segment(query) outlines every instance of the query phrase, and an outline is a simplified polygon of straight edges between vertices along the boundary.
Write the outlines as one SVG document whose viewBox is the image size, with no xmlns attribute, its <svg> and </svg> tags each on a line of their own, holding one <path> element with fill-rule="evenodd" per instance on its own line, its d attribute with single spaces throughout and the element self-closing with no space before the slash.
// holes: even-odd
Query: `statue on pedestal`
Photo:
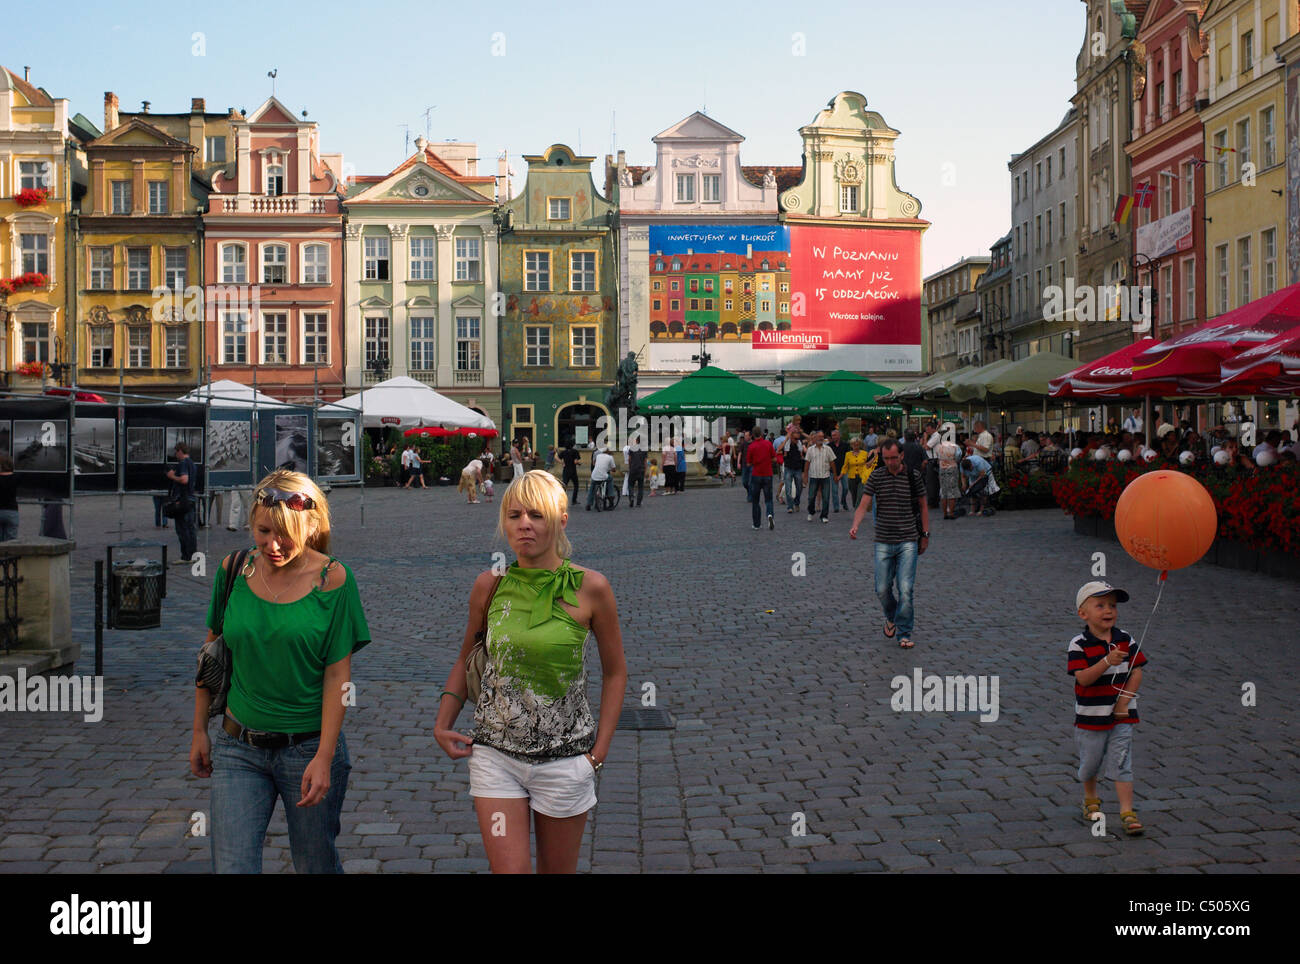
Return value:
<svg viewBox="0 0 1300 964">
<path fill-rule="evenodd" d="M 615 384 L 606 392 L 605 403 L 611 413 L 617 413 L 619 408 L 627 408 L 629 415 L 635 414 L 637 409 L 637 381 L 638 367 L 635 352 L 628 352 L 616 370 Z"/>
</svg>

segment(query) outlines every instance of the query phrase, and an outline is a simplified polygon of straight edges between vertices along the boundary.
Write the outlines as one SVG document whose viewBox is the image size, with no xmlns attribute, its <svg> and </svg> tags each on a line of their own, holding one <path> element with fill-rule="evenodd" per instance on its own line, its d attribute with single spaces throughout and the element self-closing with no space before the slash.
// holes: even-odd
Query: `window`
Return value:
<svg viewBox="0 0 1300 964">
<path fill-rule="evenodd" d="M 1262 153 L 1261 162 L 1263 167 L 1270 167 L 1277 163 L 1275 117 L 1274 108 L 1271 106 L 1261 111 L 1260 121 Z"/>
<path fill-rule="evenodd" d="M 302 284 L 329 284 L 329 246 L 320 244 L 309 244 L 303 248 Z"/>
<path fill-rule="evenodd" d="M 1260 296 L 1271 294 L 1276 290 L 1277 272 L 1277 258 L 1276 229 L 1270 228 L 1261 232 L 1262 275 Z"/>
<path fill-rule="evenodd" d="M 49 276 L 49 237 L 45 234 L 21 234 L 20 239 L 20 263 L 22 273 L 35 272 Z"/>
<path fill-rule="evenodd" d="M 415 237 L 410 240 L 410 280 L 430 281 L 434 280 L 435 260 L 435 237 Z"/>
<path fill-rule="evenodd" d="M 1190 161 L 1184 163 L 1182 167 L 1182 207 L 1189 207 L 1193 205 L 1195 201 L 1195 163 Z"/>
<path fill-rule="evenodd" d="M 93 368 L 112 368 L 114 364 L 113 359 L 113 344 L 114 328 L 107 326 L 94 326 L 89 329 L 90 341 L 90 357 L 89 365 Z"/>
<path fill-rule="evenodd" d="M 1042 163 L 1040 162 L 1036 164 L 1036 188 L 1041 191 L 1043 188 L 1043 172 Z"/>
<path fill-rule="evenodd" d="M 205 160 L 208 162 L 226 162 L 226 136 L 209 136 L 205 138 Z"/>
<path fill-rule="evenodd" d="M 19 161 L 19 190 L 39 189 L 51 187 L 52 179 L 48 173 L 50 166 L 49 162 L 43 161 Z"/>
<path fill-rule="evenodd" d="M 571 291 L 596 291 L 596 251 L 577 251 L 570 254 Z"/>
<path fill-rule="evenodd" d="M 1165 96 L 1166 88 L 1164 82 L 1162 81 L 1156 84 L 1155 98 L 1156 116 L 1159 117 L 1163 114 L 1165 106 Z"/>
<path fill-rule="evenodd" d="M 132 182 L 128 180 L 116 180 L 111 182 L 111 214 L 130 214 L 132 210 Z"/>
<path fill-rule="evenodd" d="M 1173 83 L 1174 109 L 1177 110 L 1183 99 L 1184 91 L 1182 70 L 1173 71 Z"/>
<path fill-rule="evenodd" d="M 1013 178 L 1014 199 L 1014 203 L 1019 203 L 1020 199 L 1020 187 L 1019 178 Z"/>
<path fill-rule="evenodd" d="M 247 364 L 247 343 L 248 313 L 243 311 L 222 312 L 222 364 Z"/>
<path fill-rule="evenodd" d="M 164 251 L 165 284 L 168 289 L 174 292 L 183 292 L 187 283 L 187 267 L 188 251 L 183 248 L 169 248 Z"/>
<path fill-rule="evenodd" d="M 1156 293 L 1155 306 L 1153 306 L 1153 313 L 1163 310 L 1159 306 L 1163 306 L 1164 323 L 1173 322 L 1175 314 L 1174 307 L 1173 276 L 1173 267 L 1171 263 L 1161 266 L 1160 273 L 1159 287 Z"/>
<path fill-rule="evenodd" d="M 261 343 L 262 349 L 261 363 L 287 365 L 289 361 L 288 344 L 288 313 L 276 313 L 263 313 L 262 318 Z"/>
<path fill-rule="evenodd" d="M 1049 186 L 1052 181 L 1052 159 L 1050 155 L 1045 160 L 1046 182 Z"/>
<path fill-rule="evenodd" d="M 147 368 L 151 366 L 151 328 L 132 326 L 127 329 L 128 337 L 128 344 L 127 367 L 136 368 Z"/>
<path fill-rule="evenodd" d="M 93 290 L 108 290 L 112 289 L 113 255 L 112 249 L 108 247 L 93 247 L 88 250 L 89 268 L 88 287 Z"/>
<path fill-rule="evenodd" d="M 385 236 L 372 236 L 363 238 L 364 246 L 364 280 L 378 280 L 385 281 L 389 280 L 389 238 Z"/>
<path fill-rule="evenodd" d="M 1213 147 L 1215 156 L 1214 160 L 1216 167 L 1216 188 L 1227 187 L 1229 175 L 1229 161 L 1227 148 L 1226 131 L 1219 131 L 1214 134 Z"/>
<path fill-rule="evenodd" d="M 480 239 L 475 237 L 455 238 L 455 280 L 459 282 L 477 282 L 481 281 L 480 260 Z"/>
<path fill-rule="evenodd" d="M 570 198 L 548 198 L 548 219 L 565 221 L 570 220 Z"/>
<path fill-rule="evenodd" d="M 743 305 L 742 311 L 746 314 L 752 313 L 752 301 L 747 300 L 742 303 Z"/>
<path fill-rule="evenodd" d="M 265 246 L 262 250 L 262 284 L 286 284 L 288 280 L 287 264 L 288 260 L 288 246 L 274 244 Z"/>
<path fill-rule="evenodd" d="M 705 278 L 703 281 L 703 290 L 707 293 L 711 293 L 714 289 L 713 278 Z"/>
<path fill-rule="evenodd" d="M 672 271 L 677 272 L 682 271 L 682 263 L 679 259 L 675 259 L 672 263 Z"/>
<path fill-rule="evenodd" d="M 721 175 L 717 174 L 706 174 L 702 176 L 702 201 L 707 202 L 721 202 L 721 196 L 720 195 Z"/>
<path fill-rule="evenodd" d="M 670 310 L 675 312 L 679 310 L 681 303 L 679 299 L 671 299 L 670 304 Z"/>
<path fill-rule="evenodd" d="M 149 214 L 169 214 L 169 187 L 167 181 L 150 181 L 148 184 Z"/>
<path fill-rule="evenodd" d="M 1036 239 L 1036 248 L 1041 249 L 1043 245 L 1043 220 L 1042 215 L 1036 215 L 1035 219 Z"/>
<path fill-rule="evenodd" d="M 390 348 L 390 329 L 389 318 L 385 316 L 367 316 L 364 321 L 365 329 L 365 336 L 364 353 L 367 370 L 369 370 L 370 363 L 378 359 L 382 359 L 386 366 L 391 357 Z"/>
<path fill-rule="evenodd" d="M 1245 118 L 1237 123 L 1237 138 L 1236 145 L 1238 157 L 1238 170 L 1240 176 L 1244 176 L 1246 167 L 1252 161 L 1250 131 L 1250 118 Z"/>
<path fill-rule="evenodd" d="M 724 302 L 724 310 L 729 312 L 733 310 L 733 301 L 730 299 L 726 299 Z"/>
<path fill-rule="evenodd" d="M 551 349 L 550 340 L 551 330 L 549 326 L 525 326 L 525 358 L 524 365 L 529 366 L 551 366 Z"/>
<path fill-rule="evenodd" d="M 1247 237 L 1238 240 L 1238 269 L 1239 273 L 1238 294 L 1238 307 L 1244 305 L 1251 300 L 1251 238 Z"/>
<path fill-rule="evenodd" d="M 1051 209 L 1048 209 L 1045 213 L 1045 234 L 1049 247 L 1052 243 L 1053 236 L 1052 227 L 1052 219 L 1053 213 Z"/>
<path fill-rule="evenodd" d="M 679 202 L 694 202 L 695 198 L 695 176 L 692 174 L 678 174 L 676 177 L 676 200 Z"/>
<path fill-rule="evenodd" d="M 688 290 L 694 293 L 699 291 L 699 279 L 692 278 L 688 280 Z"/>
<path fill-rule="evenodd" d="M 597 350 L 597 328 L 593 326 L 576 326 L 571 329 L 571 358 L 573 367 L 581 367 L 594 368 L 598 365 Z"/>
<path fill-rule="evenodd" d="M 1187 258 L 1182 263 L 1182 278 L 1184 286 L 1182 320 L 1186 321 L 1196 318 L 1196 279 L 1195 258 Z"/>
<path fill-rule="evenodd" d="M 188 367 L 189 330 L 182 326 L 169 326 L 163 329 L 164 337 L 164 366 L 168 368 L 178 368 L 183 369 Z"/>
<path fill-rule="evenodd" d="M 1241 70 L 1243 73 L 1254 68 L 1254 56 L 1253 30 L 1248 30 L 1242 35 L 1241 42 Z"/>
<path fill-rule="evenodd" d="M 411 320 L 411 369 L 415 371 L 431 371 L 436 369 L 436 319 L 431 316 L 413 316 Z"/>
<path fill-rule="evenodd" d="M 695 311 L 699 310 L 699 298 L 693 298 L 689 300 L 689 310 Z"/>
<path fill-rule="evenodd" d="M 680 290 L 680 280 L 674 278 L 670 283 L 671 290 L 676 291 Z"/>
<path fill-rule="evenodd" d="M 247 284 L 247 249 L 241 245 L 224 245 L 221 250 L 222 284 Z"/>
<path fill-rule="evenodd" d="M 652 303 L 654 311 L 658 311 L 662 310 L 662 299 L 655 298 Z"/>
<path fill-rule="evenodd" d="M 550 253 L 542 251 L 529 251 L 524 253 L 524 291 L 550 291 Z"/>
<path fill-rule="evenodd" d="M 24 362 L 51 362 L 50 329 L 50 324 L 45 322 L 27 322 L 22 324 L 22 334 L 23 342 L 22 349 Z"/>
<path fill-rule="evenodd" d="M 652 284 L 652 289 L 655 291 L 662 291 L 662 281 L 656 279 Z"/>
<path fill-rule="evenodd" d="M 329 364 L 329 343 L 328 314 L 321 312 L 308 312 L 301 315 L 302 333 L 302 364 L 314 366 Z"/>
<path fill-rule="evenodd" d="M 276 160 L 271 160 L 267 167 L 267 180 L 265 192 L 267 196 L 280 196 L 284 194 L 284 166 Z"/>
<path fill-rule="evenodd" d="M 481 365 L 480 319 L 476 317 L 458 317 L 456 319 L 456 370 L 461 371 L 480 371 Z"/>
<path fill-rule="evenodd" d="M 840 191 L 840 211 L 843 213 L 858 213 L 858 187 L 855 185 L 842 185 Z"/>
<path fill-rule="evenodd" d="M 1066 211 L 1066 206 L 1064 202 L 1060 202 L 1058 212 L 1059 216 L 1058 219 L 1060 227 L 1060 236 L 1063 240 L 1067 234 Z"/>
<path fill-rule="evenodd" d="M 132 248 L 127 250 L 127 288 L 133 290 L 151 290 L 150 275 L 150 250 L 146 248 Z"/>
<path fill-rule="evenodd" d="M 1228 261 L 1229 255 L 1228 246 L 1225 242 L 1215 248 L 1215 259 L 1217 279 L 1217 306 L 1216 314 L 1226 313 L 1229 309 L 1229 268 Z"/>
</svg>

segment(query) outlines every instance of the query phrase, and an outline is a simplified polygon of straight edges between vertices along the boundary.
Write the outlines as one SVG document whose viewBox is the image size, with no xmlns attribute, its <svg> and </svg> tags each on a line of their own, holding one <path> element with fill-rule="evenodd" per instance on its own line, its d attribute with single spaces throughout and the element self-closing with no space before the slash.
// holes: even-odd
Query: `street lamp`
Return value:
<svg viewBox="0 0 1300 964">
<path fill-rule="evenodd" d="M 47 363 L 56 384 L 62 385 L 65 376 L 71 368 L 71 364 L 65 360 L 67 344 L 60 336 L 54 336 L 54 357 L 52 361 Z"/>
<path fill-rule="evenodd" d="M 687 328 L 688 333 L 700 340 L 700 347 L 699 354 L 691 356 L 692 360 L 699 361 L 701 370 L 709 364 L 712 356 L 706 351 L 708 334 L 707 325 L 703 325 L 696 323 L 691 323 Z"/>
<path fill-rule="evenodd" d="M 1133 266 L 1135 278 L 1140 278 L 1140 273 L 1144 268 L 1149 271 L 1151 283 L 1150 316 L 1150 331 L 1154 336 L 1156 325 L 1156 318 L 1158 306 L 1158 290 L 1157 271 L 1160 259 L 1153 259 L 1140 252 L 1135 252 L 1133 258 Z M 1134 328 L 1135 337 L 1138 329 Z"/>
<path fill-rule="evenodd" d="M 989 351 L 999 350 L 1000 355 L 1005 355 L 1005 314 L 997 304 L 989 302 L 987 308 L 997 316 L 998 330 L 995 334 L 993 330 L 993 320 L 989 318 L 989 329 L 985 339 L 985 347 Z"/>
<path fill-rule="evenodd" d="M 368 361 L 366 367 L 371 372 L 374 379 L 377 383 L 383 381 L 389 368 L 389 358 L 385 355 L 381 355 L 375 357 Z"/>
</svg>

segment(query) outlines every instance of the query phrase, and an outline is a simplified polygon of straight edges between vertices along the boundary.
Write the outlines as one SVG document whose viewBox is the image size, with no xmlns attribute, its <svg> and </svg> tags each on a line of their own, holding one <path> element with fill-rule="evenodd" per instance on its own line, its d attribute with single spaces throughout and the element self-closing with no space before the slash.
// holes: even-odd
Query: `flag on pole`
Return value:
<svg viewBox="0 0 1300 964">
<path fill-rule="evenodd" d="M 1134 198 L 1128 195 L 1120 195 L 1113 216 L 1113 221 L 1121 225 L 1125 225 L 1134 205 Z"/>
<path fill-rule="evenodd" d="M 1149 208 L 1155 192 L 1149 181 L 1138 186 L 1135 198 L 1137 207 L 1145 208 Z"/>
</svg>

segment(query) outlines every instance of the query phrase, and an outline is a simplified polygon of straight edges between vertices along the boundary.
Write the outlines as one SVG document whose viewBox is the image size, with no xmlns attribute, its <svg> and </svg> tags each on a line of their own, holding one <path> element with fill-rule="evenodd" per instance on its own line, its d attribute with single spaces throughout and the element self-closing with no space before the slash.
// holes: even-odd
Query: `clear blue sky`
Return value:
<svg viewBox="0 0 1300 964">
<path fill-rule="evenodd" d="M 634 165 L 654 162 L 653 136 L 698 108 L 743 135 L 742 164 L 796 165 L 801 161 L 798 131 L 840 89 L 858 90 L 900 135 L 896 164 L 898 186 L 919 197 L 931 226 L 925 237 L 923 270 L 927 275 L 967 255 L 982 254 L 1010 225 L 1008 160 L 1058 124 L 1074 91 L 1074 62 L 1082 41 L 1084 6 L 1079 0 L 865 0 L 816 4 L 775 3 L 654 5 L 566 0 L 564 4 L 366 1 L 301 4 L 77 0 L 50 8 L 39 36 L 29 47 L 0 35 L 0 63 L 17 72 L 30 64 L 33 81 L 101 125 L 103 92 L 114 90 L 127 110 L 148 99 L 158 113 L 187 111 L 191 97 L 204 96 L 209 111 L 256 107 L 272 90 L 267 70 L 277 68 L 276 94 L 295 114 L 305 108 L 321 126 L 322 151 L 339 153 L 360 174 L 386 173 L 404 158 L 403 122 L 414 136 L 425 131 L 424 109 L 431 106 L 431 139 L 477 142 L 483 173 L 494 173 L 496 152 L 508 148 L 521 188 L 524 155 L 561 141 L 601 159 L 611 148 L 611 113 L 615 113 L 616 143 Z M 793 55 L 794 34 L 803 34 L 806 53 Z M 195 56 L 194 33 L 203 33 L 204 55 Z M 956 184 L 943 183 L 949 163 Z"/>
</svg>

